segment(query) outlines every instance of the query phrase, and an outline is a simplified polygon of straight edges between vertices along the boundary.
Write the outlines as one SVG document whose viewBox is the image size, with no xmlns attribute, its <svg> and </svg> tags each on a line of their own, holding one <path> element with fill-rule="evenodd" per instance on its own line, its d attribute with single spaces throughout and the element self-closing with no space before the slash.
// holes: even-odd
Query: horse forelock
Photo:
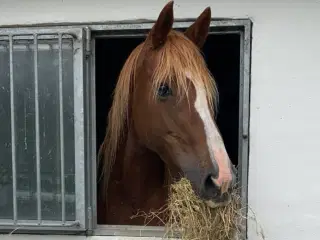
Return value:
<svg viewBox="0 0 320 240">
<path fill-rule="evenodd" d="M 180 100 L 183 96 L 188 98 L 188 90 L 190 81 L 194 86 L 198 86 L 204 88 L 210 105 L 216 109 L 218 98 L 218 93 L 215 81 L 209 70 L 201 53 L 197 47 L 182 33 L 177 31 L 172 30 L 169 34 L 165 43 L 161 49 L 160 48 L 156 54 L 156 59 L 157 63 L 152 77 L 153 91 L 150 91 L 154 94 L 153 96 L 155 99 L 159 85 L 165 81 L 170 84 L 174 83 L 177 88 L 177 96 Z M 191 78 L 187 78 L 187 73 L 193 77 Z"/>
<path fill-rule="evenodd" d="M 153 97 L 156 97 L 156 91 L 161 83 L 165 81 L 170 84 L 174 83 L 177 88 L 177 98 L 188 97 L 189 82 L 196 86 L 204 88 L 208 99 L 208 102 L 216 111 L 218 98 L 218 93 L 215 81 L 207 67 L 204 58 L 199 50 L 183 33 L 172 30 L 168 35 L 167 40 L 161 48 L 155 51 L 155 59 L 156 63 L 154 72 L 151 78 L 152 82 L 152 88 L 150 92 L 154 94 Z M 131 90 L 135 80 L 135 75 L 137 68 L 137 63 L 141 52 L 145 45 L 145 42 L 136 47 L 132 52 L 126 61 L 120 73 L 114 93 L 114 99 L 108 117 L 108 123 L 105 138 L 99 150 L 98 159 L 102 161 L 105 184 L 104 190 L 106 190 L 111 170 L 115 160 L 117 150 L 120 143 L 124 136 L 128 117 L 128 110 Z M 192 77 L 187 79 L 187 73 Z"/>
</svg>

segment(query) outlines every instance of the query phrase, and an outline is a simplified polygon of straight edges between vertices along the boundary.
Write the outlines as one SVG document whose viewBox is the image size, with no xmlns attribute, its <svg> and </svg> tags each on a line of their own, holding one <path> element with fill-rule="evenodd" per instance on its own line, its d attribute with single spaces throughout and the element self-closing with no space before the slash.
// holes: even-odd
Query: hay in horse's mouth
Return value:
<svg viewBox="0 0 320 240">
<path fill-rule="evenodd" d="M 170 186 L 169 196 L 167 204 L 164 208 L 156 212 L 152 212 L 143 215 L 147 221 L 157 218 L 164 222 L 166 230 L 166 237 L 170 238 L 178 234 L 182 240 L 210 240 L 231 240 L 237 235 L 239 236 L 245 226 L 243 221 L 244 217 L 241 210 L 241 198 L 238 189 L 234 189 L 231 193 L 231 196 L 229 204 L 211 206 L 206 202 L 200 199 L 193 191 L 190 181 L 184 177 L 180 181 L 176 182 Z M 159 219 L 163 214 L 164 212 L 167 219 Z"/>
</svg>

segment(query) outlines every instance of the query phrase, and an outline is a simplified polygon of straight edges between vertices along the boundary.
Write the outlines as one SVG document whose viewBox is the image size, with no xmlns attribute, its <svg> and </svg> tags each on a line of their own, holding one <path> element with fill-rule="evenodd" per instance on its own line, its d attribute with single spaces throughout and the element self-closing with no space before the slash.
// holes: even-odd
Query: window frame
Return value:
<svg viewBox="0 0 320 240">
<path fill-rule="evenodd" d="M 75 156 L 75 199 L 76 203 L 75 210 L 75 221 L 71 221 L 37 220 L 14 220 L 17 216 L 13 213 L 13 220 L 7 219 L 0 219 L 0 232 L 29 233 L 45 233 L 43 232 L 59 233 L 63 232 L 67 233 L 84 232 L 87 226 L 86 208 L 85 207 L 86 199 L 85 182 L 86 184 L 85 165 L 85 148 L 84 141 L 85 137 L 84 106 L 84 50 L 84 31 L 82 28 L 58 27 L 32 27 L 12 27 L 0 28 L 0 38 L 6 41 L 8 40 L 10 46 L 9 55 L 12 56 L 13 47 L 12 43 L 14 39 L 30 40 L 41 39 L 62 39 L 64 35 L 69 35 L 73 41 L 73 58 L 74 112 L 75 144 L 74 148 Z M 10 82 L 13 82 L 12 74 L 14 74 L 13 69 L 10 72 Z M 15 185 L 16 178 L 13 181 L 13 189 Z M 12 67 L 12 58 L 10 57 L 10 64 Z M 10 94 L 12 95 L 12 88 L 10 88 Z M 10 160 L 15 162 L 15 157 Z M 14 163 L 12 167 L 16 165 Z"/>
<path fill-rule="evenodd" d="M 78 164 L 76 159 L 76 172 L 83 174 L 75 177 L 83 184 L 81 188 L 81 193 L 79 197 L 81 203 L 77 206 L 76 210 L 81 212 L 80 217 L 81 221 L 75 223 L 75 226 L 31 226 L 16 230 L 16 226 L 2 226 L 0 221 L 0 232 L 13 230 L 16 233 L 24 233 L 71 234 L 85 234 L 91 236 L 99 236 L 162 237 L 165 232 L 163 227 L 129 226 L 97 225 L 96 186 L 96 125 L 95 120 L 96 116 L 95 107 L 95 39 L 99 37 L 121 37 L 135 36 L 138 34 L 143 35 L 152 28 L 155 20 L 139 20 L 104 22 L 94 23 L 90 22 L 86 23 L 48 23 L 14 26 L 0 26 L 0 36 L 7 34 L 33 33 L 46 34 L 49 32 L 55 33 L 76 33 L 79 38 L 78 48 L 73 48 L 79 51 L 79 60 L 74 63 L 74 74 L 79 76 L 77 81 L 82 83 L 79 87 L 78 91 L 82 93 L 83 98 L 79 102 L 80 108 L 82 112 L 77 126 L 81 129 L 83 140 L 81 144 L 83 148 L 81 164 Z M 248 180 L 249 146 L 250 96 L 251 76 L 251 56 L 252 22 L 250 18 L 218 18 L 212 18 L 210 25 L 210 30 L 209 34 L 217 34 L 236 33 L 240 34 L 241 43 L 240 62 L 239 123 L 239 152 L 238 156 L 239 168 L 239 179 L 241 186 L 241 193 L 243 205 L 243 213 L 246 217 L 248 213 L 247 205 L 248 201 Z M 176 29 L 189 27 L 195 20 L 195 18 L 176 19 L 172 27 Z M 247 220 L 244 220 L 245 228 L 243 232 L 244 239 L 247 239 Z"/>
<path fill-rule="evenodd" d="M 248 189 L 248 175 L 249 153 L 249 133 L 250 103 L 251 49 L 252 21 L 249 19 L 213 19 L 210 23 L 210 29 L 209 34 L 219 34 L 236 33 L 240 35 L 240 80 L 239 103 L 239 143 L 238 154 L 239 170 L 238 175 L 241 188 L 241 193 L 243 209 L 243 215 L 247 217 Z M 93 218 L 92 225 L 91 234 L 98 236 L 115 236 L 142 237 L 163 237 L 165 232 L 164 227 L 142 226 L 112 225 L 98 225 L 96 221 L 96 185 L 95 181 L 96 177 L 96 158 L 95 154 L 96 144 L 96 137 L 95 110 L 91 111 L 91 126 L 92 140 L 91 145 L 94 154 L 90 158 L 94 164 L 92 171 L 92 181 L 90 186 L 94 187 L 92 191 L 94 197 L 94 201 L 91 209 Z M 91 34 L 90 41 L 91 75 L 90 87 L 91 103 L 91 108 L 94 109 L 96 105 L 95 100 L 95 38 L 102 38 L 143 36 L 152 28 L 154 21 L 146 22 L 132 22 L 126 23 L 94 24 L 89 27 Z M 193 23 L 195 19 L 179 19 L 174 22 L 173 27 L 175 29 L 187 28 Z M 247 239 L 247 220 L 244 220 L 244 224 L 243 239 Z"/>
</svg>

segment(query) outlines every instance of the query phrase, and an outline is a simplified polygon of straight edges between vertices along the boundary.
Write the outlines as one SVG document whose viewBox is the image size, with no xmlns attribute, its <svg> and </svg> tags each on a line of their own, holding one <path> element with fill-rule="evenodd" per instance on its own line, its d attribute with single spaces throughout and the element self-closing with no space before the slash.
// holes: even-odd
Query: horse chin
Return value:
<svg viewBox="0 0 320 240">
<path fill-rule="evenodd" d="M 208 200 L 204 201 L 207 206 L 211 208 L 223 207 L 228 205 L 231 202 L 231 198 L 227 199 L 226 201 L 220 202 L 215 202 L 212 200 Z"/>
</svg>

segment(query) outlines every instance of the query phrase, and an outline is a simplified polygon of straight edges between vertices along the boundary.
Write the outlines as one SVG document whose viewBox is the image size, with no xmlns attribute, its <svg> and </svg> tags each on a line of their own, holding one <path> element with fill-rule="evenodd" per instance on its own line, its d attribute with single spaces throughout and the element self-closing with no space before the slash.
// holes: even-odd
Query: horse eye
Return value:
<svg viewBox="0 0 320 240">
<path fill-rule="evenodd" d="M 172 90 L 170 88 L 167 84 L 161 84 L 159 88 L 158 89 L 158 96 L 161 98 L 166 98 L 172 94 Z"/>
</svg>

